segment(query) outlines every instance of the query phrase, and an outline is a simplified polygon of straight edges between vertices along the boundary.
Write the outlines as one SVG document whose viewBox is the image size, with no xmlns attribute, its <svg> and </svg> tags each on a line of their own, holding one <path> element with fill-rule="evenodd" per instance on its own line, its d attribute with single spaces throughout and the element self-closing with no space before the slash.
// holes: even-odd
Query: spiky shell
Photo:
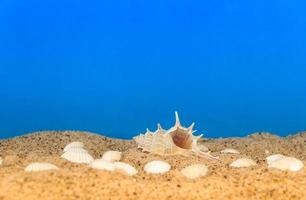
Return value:
<svg viewBox="0 0 306 200">
<path fill-rule="evenodd" d="M 58 170 L 58 167 L 54 165 L 49 163 L 40 162 L 36 162 L 34 163 L 30 163 L 25 169 L 26 172 L 44 171 L 51 170 Z"/>
<path fill-rule="evenodd" d="M 137 144 L 138 148 L 142 149 L 142 151 L 160 155 L 187 155 L 194 154 L 212 159 L 218 159 L 212 156 L 207 152 L 202 151 L 197 144 L 198 140 L 202 137 L 202 135 L 196 136 L 192 134 L 196 131 L 193 131 L 194 123 L 188 128 L 182 126 L 180 122 L 179 117 L 177 112 L 175 112 L 176 122 L 174 126 L 167 131 L 162 128 L 160 124 L 158 124 L 158 128 L 154 133 L 147 129 L 147 132 L 139 135 L 133 138 Z"/>
</svg>

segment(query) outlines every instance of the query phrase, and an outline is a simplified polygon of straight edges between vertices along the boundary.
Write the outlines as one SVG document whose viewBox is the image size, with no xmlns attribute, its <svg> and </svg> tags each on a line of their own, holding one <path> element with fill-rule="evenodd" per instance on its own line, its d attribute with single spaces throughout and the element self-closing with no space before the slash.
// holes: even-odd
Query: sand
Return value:
<svg viewBox="0 0 306 200">
<path fill-rule="evenodd" d="M 0 140 L 0 155 L 3 159 L 3 164 L 0 168 L 0 200 L 13 199 L 45 199 L 148 199 L 173 199 L 177 200 L 184 199 L 223 199 L 276 199 L 281 200 L 306 199 L 306 167 L 298 172 L 286 172 L 278 170 L 268 169 L 265 159 L 266 156 L 277 153 L 295 157 L 306 163 L 306 132 L 282 138 L 268 133 L 257 133 L 244 138 L 231 138 L 204 140 L 200 141 L 211 150 L 213 155 L 219 155 L 222 162 L 200 158 L 175 156 L 163 157 L 142 152 L 136 148 L 136 144 L 132 141 L 113 139 L 86 132 L 68 131 L 62 132 L 56 131 L 40 132 L 5 140 Z M 136 176 L 131 177 L 118 172 L 109 172 L 92 169 L 83 164 L 74 164 L 59 158 L 65 145 L 73 141 L 81 141 L 85 143 L 85 148 L 96 158 L 100 158 L 105 150 L 117 150 L 123 152 L 123 161 L 132 164 L 140 171 Z M 156 159 L 162 159 L 172 164 L 172 169 L 169 173 L 162 175 L 148 175 L 143 172 L 144 163 Z M 207 176 L 194 180 L 188 180 L 181 175 L 180 171 L 183 167 L 196 163 L 202 163 L 208 166 L 209 172 Z M 23 170 L 30 162 L 50 162 L 61 168 L 57 171 L 27 173 Z M 229 164 L 237 158 L 253 158 L 257 162 L 257 166 L 238 169 L 230 168 Z M 224 148 L 234 148 L 242 153 L 237 155 L 219 154 Z"/>
</svg>

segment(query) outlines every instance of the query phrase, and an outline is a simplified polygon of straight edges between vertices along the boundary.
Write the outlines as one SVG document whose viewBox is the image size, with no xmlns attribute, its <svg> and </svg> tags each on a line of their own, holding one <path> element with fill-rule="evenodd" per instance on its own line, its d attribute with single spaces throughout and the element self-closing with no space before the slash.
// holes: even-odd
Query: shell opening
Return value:
<svg viewBox="0 0 306 200">
<path fill-rule="evenodd" d="M 192 148 L 193 140 L 192 135 L 189 134 L 184 130 L 178 128 L 178 129 L 174 131 L 171 135 L 172 139 L 174 144 L 179 147 L 185 149 L 190 149 Z"/>
</svg>

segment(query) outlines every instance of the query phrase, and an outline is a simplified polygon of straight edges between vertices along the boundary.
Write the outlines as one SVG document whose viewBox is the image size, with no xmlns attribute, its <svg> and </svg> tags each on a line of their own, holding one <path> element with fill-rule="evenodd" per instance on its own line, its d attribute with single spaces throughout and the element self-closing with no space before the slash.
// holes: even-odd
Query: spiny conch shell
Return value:
<svg viewBox="0 0 306 200">
<path fill-rule="evenodd" d="M 149 162 L 144 166 L 144 170 L 146 173 L 155 174 L 162 174 L 167 172 L 171 169 L 171 165 L 164 161 L 156 160 L 154 161 Z"/>
<path fill-rule="evenodd" d="M 53 170 L 58 170 L 58 167 L 52 164 L 48 163 L 43 163 L 45 162 L 39 163 L 40 162 L 36 162 L 34 163 L 30 163 L 25 169 L 26 172 L 42 171 Z"/>
<path fill-rule="evenodd" d="M 229 148 L 222 150 L 221 153 L 226 154 L 239 154 L 241 153 L 237 150 L 232 148 Z"/>
<path fill-rule="evenodd" d="M 115 166 L 113 162 L 112 164 L 112 162 L 101 159 L 96 159 L 98 160 L 94 160 L 91 164 L 90 162 L 90 167 L 96 169 L 109 171 L 113 171 L 115 170 Z"/>
<path fill-rule="evenodd" d="M 274 162 L 285 157 L 284 155 L 280 154 L 275 154 L 271 155 L 267 157 L 266 156 L 266 160 L 269 166 L 272 162 Z"/>
<path fill-rule="evenodd" d="M 176 120 L 175 126 L 166 131 L 162 128 L 160 124 L 158 124 L 158 129 L 154 133 L 148 130 L 145 134 L 141 134 L 133 138 L 137 144 L 139 148 L 143 151 L 148 152 L 155 154 L 162 155 L 194 155 L 204 157 L 211 159 L 218 159 L 218 157 L 211 156 L 209 152 L 205 152 L 200 149 L 197 142 L 203 135 L 195 136 L 192 134 L 196 131 L 193 131 L 194 123 L 188 128 L 182 126 L 180 122 L 179 117 L 177 112 L 175 112 Z"/>
<path fill-rule="evenodd" d="M 122 156 L 122 153 L 118 151 L 107 151 L 103 154 L 102 159 L 110 162 L 120 161 Z"/>
<path fill-rule="evenodd" d="M 277 159 L 274 161 L 270 162 L 268 165 L 269 168 L 273 168 L 285 171 L 289 171 L 296 172 L 300 170 L 304 167 L 304 165 L 302 161 L 297 159 L 298 158 L 284 156 L 281 158 Z"/>
<path fill-rule="evenodd" d="M 241 158 L 237 160 L 236 160 L 229 165 L 231 167 L 240 168 L 244 167 L 248 167 L 255 166 L 256 164 L 256 162 L 254 160 L 246 158 Z"/>
<path fill-rule="evenodd" d="M 128 175 L 131 176 L 136 175 L 138 172 L 134 167 L 127 163 L 121 162 L 114 162 L 115 168 L 117 170 L 122 171 Z"/>
<path fill-rule="evenodd" d="M 208 169 L 206 165 L 202 164 L 196 164 L 189 166 L 184 168 L 184 169 L 181 170 L 181 173 L 186 177 L 190 179 L 194 179 L 204 176 L 208 173 Z"/>
<path fill-rule="evenodd" d="M 73 151 L 68 151 L 64 153 L 61 157 L 69 161 L 74 163 L 78 163 L 80 164 L 82 163 L 87 164 L 91 163 L 94 159 L 93 158 L 89 153 Z"/>
<path fill-rule="evenodd" d="M 65 152 L 69 150 L 71 148 L 83 148 L 84 146 L 85 145 L 81 142 L 77 141 L 73 142 L 72 142 L 65 146 L 65 147 L 63 151 Z"/>
</svg>

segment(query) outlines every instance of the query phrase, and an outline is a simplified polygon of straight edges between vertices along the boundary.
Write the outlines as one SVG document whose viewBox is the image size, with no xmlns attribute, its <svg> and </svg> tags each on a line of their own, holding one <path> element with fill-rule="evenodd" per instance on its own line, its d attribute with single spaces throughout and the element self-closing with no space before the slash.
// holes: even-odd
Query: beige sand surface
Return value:
<svg viewBox="0 0 306 200">
<path fill-rule="evenodd" d="M 156 199 L 172 199 L 176 200 L 185 199 L 237 199 L 276 199 L 281 200 L 306 199 L 306 168 L 298 172 L 285 172 L 277 170 L 268 169 L 265 160 L 266 156 L 277 153 L 296 157 L 306 162 L 306 132 L 282 138 L 268 133 L 262 133 L 254 134 L 244 138 L 232 138 L 205 140 L 200 142 L 207 146 L 215 155 L 219 155 L 222 162 L 192 157 L 188 158 L 179 156 L 171 157 L 162 157 L 141 152 L 132 141 L 112 139 L 90 133 L 69 131 L 61 132 L 52 131 L 50 132 L 40 132 L 6 140 L 0 140 L 0 155 L 3 159 L 3 164 L 0 168 L 0 200 L 13 199 L 38 199 L 42 200 L 53 199 Z M 100 158 L 105 150 L 118 150 L 123 152 L 123 161 L 133 165 L 141 172 L 132 178 L 118 172 L 110 172 L 94 170 L 85 165 L 70 163 L 60 158 L 64 146 L 73 141 L 81 141 L 85 143 L 85 148 L 96 158 Z M 192 163 L 202 163 L 207 165 L 210 173 L 205 177 L 192 181 L 182 177 L 179 170 Z M 164 175 L 148 175 L 144 173 L 142 168 L 145 163 L 155 159 L 162 159 L 168 161 L 173 167 L 171 171 Z M 24 172 L 24 167 L 31 162 L 50 162 L 61 168 L 57 171 L 28 173 Z M 240 157 L 246 157 L 254 159 L 258 165 L 250 168 L 237 169 L 229 168 L 229 163 Z M 218 153 L 225 148 L 234 148 L 240 151 L 241 155 L 225 155 Z"/>
</svg>

